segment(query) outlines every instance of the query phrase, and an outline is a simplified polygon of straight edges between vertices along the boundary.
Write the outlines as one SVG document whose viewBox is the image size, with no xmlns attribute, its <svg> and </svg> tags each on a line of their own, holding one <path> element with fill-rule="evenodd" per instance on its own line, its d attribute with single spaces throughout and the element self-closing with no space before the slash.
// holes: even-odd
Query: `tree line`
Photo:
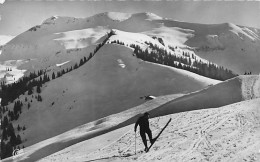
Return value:
<svg viewBox="0 0 260 162">
<path fill-rule="evenodd" d="M 22 112 L 22 107 L 23 105 L 21 101 L 16 101 L 14 104 L 13 111 L 7 110 L 7 108 L 3 107 L 1 107 L 1 111 L 3 114 L 7 111 L 8 111 L 7 115 L 5 115 L 1 121 L 2 138 L 1 139 L 1 159 L 6 158 L 10 156 L 12 156 L 13 147 L 14 147 L 21 144 L 22 142 L 21 136 L 18 133 L 16 136 L 15 131 L 15 130 L 13 126 L 12 121 L 17 120 Z M 18 132 L 26 129 L 25 126 L 21 127 L 20 128 L 19 124 L 17 130 Z M 6 140 L 7 142 L 7 143 L 5 142 Z"/>
<path fill-rule="evenodd" d="M 225 69 L 225 68 L 221 66 L 217 66 L 216 64 L 212 63 L 205 63 L 200 60 L 197 60 L 195 56 L 194 55 L 190 55 L 184 52 L 183 52 L 182 56 L 177 56 L 167 52 L 166 50 L 155 45 L 149 42 L 146 42 L 147 45 L 149 45 L 150 49 L 142 50 L 139 45 L 133 44 L 129 45 L 134 49 L 134 55 L 135 53 L 136 57 L 142 59 L 142 60 L 161 64 L 166 65 L 177 68 L 182 69 L 210 78 L 220 80 L 226 80 L 232 78 L 236 76 L 238 76 L 231 71 L 232 70 Z"/>
</svg>

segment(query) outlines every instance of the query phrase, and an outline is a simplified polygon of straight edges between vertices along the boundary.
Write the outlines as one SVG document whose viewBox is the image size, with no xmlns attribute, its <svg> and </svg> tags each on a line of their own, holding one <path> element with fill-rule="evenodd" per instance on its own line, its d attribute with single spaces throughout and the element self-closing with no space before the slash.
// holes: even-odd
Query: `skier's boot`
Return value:
<svg viewBox="0 0 260 162">
<path fill-rule="evenodd" d="M 146 147 L 144 151 L 147 152 L 148 152 L 148 147 Z"/>
</svg>

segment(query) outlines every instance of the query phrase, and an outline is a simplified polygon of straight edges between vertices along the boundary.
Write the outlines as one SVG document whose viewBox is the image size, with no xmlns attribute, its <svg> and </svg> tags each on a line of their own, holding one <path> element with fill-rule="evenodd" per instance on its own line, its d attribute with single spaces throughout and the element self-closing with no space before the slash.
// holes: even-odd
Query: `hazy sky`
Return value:
<svg viewBox="0 0 260 162">
<path fill-rule="evenodd" d="M 70 16 L 77 17 L 87 17 L 102 12 L 113 11 L 134 13 L 139 12 L 151 12 L 163 17 L 172 18 L 176 20 L 198 23 L 205 23 L 209 24 L 231 22 L 236 24 L 260 28 L 260 2 L 254 1 L 247 2 L 243 1 L 238 2 L 232 1 L 208 1 L 196 0 L 183 1 L 179 0 L 167 1 L 153 1 L 137 0 L 133 1 L 113 0 L 99 0 L 97 1 L 83 0 L 12 0 L 6 0 L 4 4 L 0 4 L 0 35 L 17 35 L 34 26 L 40 24 L 44 20 L 54 15 Z"/>
</svg>

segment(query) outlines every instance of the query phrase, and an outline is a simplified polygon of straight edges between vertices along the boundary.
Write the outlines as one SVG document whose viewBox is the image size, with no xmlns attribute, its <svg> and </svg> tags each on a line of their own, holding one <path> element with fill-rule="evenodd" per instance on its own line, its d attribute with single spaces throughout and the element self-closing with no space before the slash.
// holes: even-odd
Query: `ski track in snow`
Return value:
<svg viewBox="0 0 260 162">
<path fill-rule="evenodd" d="M 132 129 L 125 133 L 118 139 L 106 146 L 96 151 L 89 154 L 74 158 L 74 161 L 96 161 L 112 161 L 117 160 L 130 161 L 134 160 L 139 161 L 156 161 L 160 160 L 167 161 L 244 161 L 256 161 L 260 159 L 260 153 L 257 152 L 260 148 L 260 134 L 255 132 L 259 132 L 260 122 L 255 120 L 258 114 L 252 113 L 255 111 L 248 111 L 251 109 L 246 109 L 238 103 L 236 106 L 232 105 L 218 109 L 207 109 L 198 111 L 186 112 L 150 119 L 150 124 L 153 135 L 154 138 L 167 122 L 170 117 L 173 119 L 169 125 L 161 135 L 148 154 L 143 152 L 144 147 L 140 137 L 139 132 L 137 132 L 137 153 L 135 156 L 135 135 Z M 258 98 L 258 102 L 260 105 L 260 101 Z"/>
</svg>

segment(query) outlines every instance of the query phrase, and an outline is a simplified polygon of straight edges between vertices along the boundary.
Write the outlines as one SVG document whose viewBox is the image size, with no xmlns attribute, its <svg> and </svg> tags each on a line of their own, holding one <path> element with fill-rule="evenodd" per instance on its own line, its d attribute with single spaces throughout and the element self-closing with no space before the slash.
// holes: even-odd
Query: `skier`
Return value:
<svg viewBox="0 0 260 162">
<path fill-rule="evenodd" d="M 145 132 L 148 136 L 151 144 L 155 141 L 154 140 L 152 137 L 152 133 L 149 127 L 149 114 L 150 113 L 146 112 L 142 115 L 144 116 L 139 117 L 135 124 L 134 131 L 136 132 L 137 127 L 139 124 L 140 130 L 140 135 L 145 146 L 145 151 L 147 152 L 148 150 L 146 138 Z"/>
</svg>

